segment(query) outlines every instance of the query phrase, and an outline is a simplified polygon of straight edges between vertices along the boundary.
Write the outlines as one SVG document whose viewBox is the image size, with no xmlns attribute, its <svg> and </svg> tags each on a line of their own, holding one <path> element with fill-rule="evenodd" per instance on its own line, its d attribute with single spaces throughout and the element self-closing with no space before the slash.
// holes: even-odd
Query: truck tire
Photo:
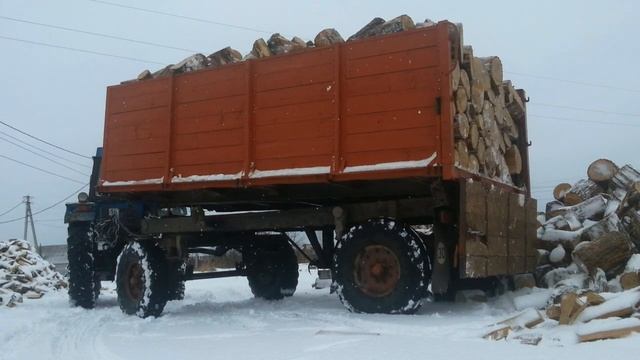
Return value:
<svg viewBox="0 0 640 360">
<path fill-rule="evenodd" d="M 100 291 L 99 285 L 99 281 L 96 282 L 95 271 L 94 245 L 92 240 L 90 223 L 86 222 L 80 223 L 70 223 L 68 226 L 67 251 L 68 259 L 69 283 L 68 294 L 72 305 L 88 309 L 94 308 Z"/>
<path fill-rule="evenodd" d="M 420 237 L 407 225 L 388 219 L 373 219 L 364 224 L 355 226 L 337 243 L 332 270 L 333 272 L 334 287 L 342 303 L 352 312 L 375 313 L 413 313 L 419 309 L 427 292 L 428 280 L 428 256 Z"/>
<path fill-rule="evenodd" d="M 278 300 L 294 294 L 298 283 L 298 265 L 297 258 L 293 249 L 289 243 L 289 239 L 287 235 L 282 234 L 280 235 L 264 235 L 256 236 L 243 252 L 243 258 L 247 271 L 247 277 L 251 290 L 255 297 L 262 298 L 269 300 Z"/>
<path fill-rule="evenodd" d="M 185 261 L 179 261 L 174 263 L 170 264 L 169 268 L 170 272 L 169 276 L 169 296 L 168 300 L 182 300 L 184 299 L 187 265 Z"/>
<path fill-rule="evenodd" d="M 123 312 L 130 315 L 134 314 L 143 318 L 151 316 L 157 317 L 161 314 L 169 298 L 168 271 L 168 266 L 164 252 L 156 244 L 134 241 L 125 246 L 118 259 L 116 273 L 117 298 L 120 307 Z"/>
</svg>

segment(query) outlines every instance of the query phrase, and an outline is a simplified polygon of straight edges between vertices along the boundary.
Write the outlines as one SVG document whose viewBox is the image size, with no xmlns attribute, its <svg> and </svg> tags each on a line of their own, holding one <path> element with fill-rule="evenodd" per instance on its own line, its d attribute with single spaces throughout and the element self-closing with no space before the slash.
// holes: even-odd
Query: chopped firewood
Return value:
<svg viewBox="0 0 640 360">
<path fill-rule="evenodd" d="M 460 73 L 461 69 L 460 68 L 459 63 L 455 62 L 454 68 L 451 73 L 451 85 L 452 89 L 457 89 L 460 84 Z"/>
<path fill-rule="evenodd" d="M 553 193 L 555 199 L 561 201 L 562 201 L 569 190 L 571 189 L 572 185 L 567 183 L 560 183 L 554 188 Z"/>
<path fill-rule="evenodd" d="M 640 286 L 640 274 L 637 272 L 628 272 L 620 275 L 620 282 L 622 289 L 626 290 L 634 288 Z"/>
<path fill-rule="evenodd" d="M 544 321 L 544 317 L 542 315 L 537 309 L 530 308 L 510 318 L 504 320 L 497 323 L 499 325 L 508 325 L 511 329 L 516 330 L 524 328 L 532 328 Z"/>
<path fill-rule="evenodd" d="M 344 40 L 337 30 L 331 28 L 327 28 L 329 29 L 325 29 L 318 33 L 314 39 L 314 43 L 315 47 L 320 47 L 331 46 L 331 45 L 344 42 Z"/>
<path fill-rule="evenodd" d="M 268 45 L 267 45 L 266 41 L 262 38 L 256 40 L 253 44 L 252 50 L 251 53 L 255 58 L 261 58 L 268 57 L 272 55 Z"/>
<path fill-rule="evenodd" d="M 495 56 L 484 58 L 479 58 L 480 62 L 482 63 L 490 77 L 491 81 L 491 85 L 496 89 L 502 86 L 503 80 L 503 72 L 502 63 L 499 57 Z"/>
<path fill-rule="evenodd" d="M 498 326 L 488 332 L 484 335 L 483 336 L 484 339 L 497 341 L 499 340 L 506 339 L 511 331 L 511 327 L 509 326 Z"/>
<path fill-rule="evenodd" d="M 565 195 L 564 199 L 564 203 L 569 206 L 576 205 L 582 202 L 599 194 L 603 191 L 601 187 L 596 183 L 591 180 L 587 179 L 578 181 Z"/>
<path fill-rule="evenodd" d="M 605 299 L 599 294 L 593 291 L 587 291 L 587 292 L 580 295 L 580 298 L 586 303 L 590 306 L 600 305 L 601 304 L 605 302 Z"/>
<path fill-rule="evenodd" d="M 621 293 L 615 297 L 607 300 L 603 304 L 588 307 L 578 316 L 577 321 L 582 322 L 588 322 L 595 319 L 604 319 L 612 317 L 628 317 L 632 315 L 640 304 L 640 289 L 633 289 Z"/>
<path fill-rule="evenodd" d="M 208 56 L 208 62 L 207 67 L 216 67 L 228 64 L 237 62 L 242 61 L 242 55 L 236 50 L 229 47 L 220 50 Z"/>
<path fill-rule="evenodd" d="M 626 195 L 633 183 L 640 181 L 640 172 L 639 172 L 629 165 L 624 165 L 626 166 L 621 167 L 618 171 L 613 177 L 610 182 L 610 193 L 617 199 L 622 201 L 626 196 Z"/>
<path fill-rule="evenodd" d="M 597 239 L 606 233 L 616 231 L 621 231 L 621 226 L 620 221 L 617 215 L 613 213 L 594 224 L 584 229 L 581 236 L 581 241 L 593 241 Z"/>
<path fill-rule="evenodd" d="M 465 90 L 462 86 L 459 86 L 456 91 L 455 94 L 455 101 L 456 109 L 458 113 L 464 113 L 467 109 L 468 102 L 468 98 L 467 94 Z"/>
<path fill-rule="evenodd" d="M 294 49 L 302 49 L 307 47 L 307 42 L 306 42 L 302 39 L 300 37 L 294 36 L 291 40 L 291 41 L 293 44 Z"/>
<path fill-rule="evenodd" d="M 459 78 L 460 78 L 459 85 L 461 85 L 465 90 L 468 96 L 472 96 L 471 89 L 471 83 L 468 74 L 464 69 L 460 69 L 460 73 Z"/>
<path fill-rule="evenodd" d="M 623 273 L 620 276 L 620 283 L 623 289 L 626 290 L 634 288 L 640 286 L 640 254 L 634 254 L 629 259 Z"/>
<path fill-rule="evenodd" d="M 186 58 L 180 62 L 172 66 L 172 74 L 177 74 L 186 73 L 203 69 L 209 65 L 209 60 L 202 54 L 195 54 Z"/>
<path fill-rule="evenodd" d="M 511 146 L 505 153 L 505 157 L 510 174 L 515 175 L 522 173 L 523 161 L 520 152 L 517 146 Z"/>
<path fill-rule="evenodd" d="M 150 71 L 148 70 L 149 69 L 145 70 L 138 75 L 136 79 L 139 81 L 149 79 L 153 77 Z"/>
<path fill-rule="evenodd" d="M 640 319 L 634 318 L 627 319 L 617 319 L 594 321 L 588 324 L 581 325 L 577 332 L 578 337 L 580 342 L 585 342 L 599 340 L 619 338 L 627 336 L 634 332 L 640 332 Z"/>
<path fill-rule="evenodd" d="M 598 159 L 590 164 L 588 168 L 587 172 L 589 179 L 595 182 L 600 183 L 607 182 L 611 180 L 618 170 L 618 166 L 610 160 L 606 159 Z"/>
<path fill-rule="evenodd" d="M 558 321 L 560 325 L 569 325 L 573 323 L 576 319 L 580 313 L 582 313 L 587 306 L 587 304 L 578 299 L 577 293 L 571 292 L 566 294 L 561 297 L 560 306 L 560 316 Z"/>
<path fill-rule="evenodd" d="M 627 234 L 615 231 L 607 233 L 595 240 L 590 242 L 583 242 L 573 250 L 572 257 L 575 263 L 583 270 L 588 273 L 598 268 L 602 269 L 608 274 L 613 274 L 616 270 L 624 267 L 626 263 L 632 255 L 633 247 Z"/>
<path fill-rule="evenodd" d="M 455 115 L 454 120 L 454 125 L 455 135 L 457 138 L 466 139 L 469 137 L 470 125 L 467 117 L 464 113 L 460 113 Z"/>
<path fill-rule="evenodd" d="M 386 22 L 383 18 L 376 17 L 367 24 L 352 36 L 348 38 L 348 41 L 365 38 L 377 35 L 378 34 L 378 30 L 380 26 Z"/>
<path fill-rule="evenodd" d="M 284 54 L 289 52 L 293 50 L 296 45 L 291 41 L 278 33 L 274 33 L 267 42 L 267 45 L 271 53 L 271 54 L 275 55 Z"/>
<path fill-rule="evenodd" d="M 382 35 L 394 33 L 409 30 L 415 28 L 415 24 L 411 17 L 407 15 L 402 15 L 390 20 L 389 20 L 379 26 L 377 35 Z"/>
<path fill-rule="evenodd" d="M 561 314 L 561 305 L 559 304 L 551 304 L 545 311 L 545 313 L 549 319 L 556 320 L 557 322 L 560 318 Z"/>
</svg>

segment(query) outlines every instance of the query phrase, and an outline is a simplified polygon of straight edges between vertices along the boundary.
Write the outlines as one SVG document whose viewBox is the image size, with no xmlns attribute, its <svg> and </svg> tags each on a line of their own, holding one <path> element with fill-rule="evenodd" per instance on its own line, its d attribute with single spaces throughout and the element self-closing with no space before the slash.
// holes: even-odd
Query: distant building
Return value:
<svg viewBox="0 0 640 360">
<path fill-rule="evenodd" d="M 67 267 L 68 263 L 67 254 L 67 245 L 44 245 L 40 247 L 40 253 L 43 258 L 53 264 L 58 272 L 64 275 L 68 274 L 67 273 Z"/>
</svg>

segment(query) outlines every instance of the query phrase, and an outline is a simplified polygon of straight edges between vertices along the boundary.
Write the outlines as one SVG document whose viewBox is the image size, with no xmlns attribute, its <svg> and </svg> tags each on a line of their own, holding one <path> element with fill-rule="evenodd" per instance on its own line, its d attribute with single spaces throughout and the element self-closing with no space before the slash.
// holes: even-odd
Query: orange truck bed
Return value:
<svg viewBox="0 0 640 360">
<path fill-rule="evenodd" d="M 185 74 L 112 86 L 108 88 L 101 174 L 99 189 L 105 193 L 151 191 L 171 191 L 287 184 L 317 183 L 414 177 L 438 177 L 449 180 L 470 176 L 454 167 L 453 115 L 450 105 L 452 93 L 450 76 L 459 45 L 450 34 L 453 24 L 442 21 L 435 26 L 272 57 L 247 61 Z"/>
</svg>

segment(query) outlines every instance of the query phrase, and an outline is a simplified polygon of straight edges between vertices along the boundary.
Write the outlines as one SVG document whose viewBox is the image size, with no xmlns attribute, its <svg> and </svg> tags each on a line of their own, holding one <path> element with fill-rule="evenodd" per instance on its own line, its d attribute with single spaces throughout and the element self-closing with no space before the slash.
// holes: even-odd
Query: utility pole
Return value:
<svg viewBox="0 0 640 360">
<path fill-rule="evenodd" d="M 28 242 L 28 226 L 30 222 L 33 238 L 33 244 L 35 249 L 38 254 L 40 254 L 40 250 L 36 235 L 35 228 L 32 211 L 31 210 L 31 202 L 32 196 L 28 195 L 24 197 L 24 201 L 26 205 L 25 213 L 24 236 L 24 240 Z"/>
</svg>

